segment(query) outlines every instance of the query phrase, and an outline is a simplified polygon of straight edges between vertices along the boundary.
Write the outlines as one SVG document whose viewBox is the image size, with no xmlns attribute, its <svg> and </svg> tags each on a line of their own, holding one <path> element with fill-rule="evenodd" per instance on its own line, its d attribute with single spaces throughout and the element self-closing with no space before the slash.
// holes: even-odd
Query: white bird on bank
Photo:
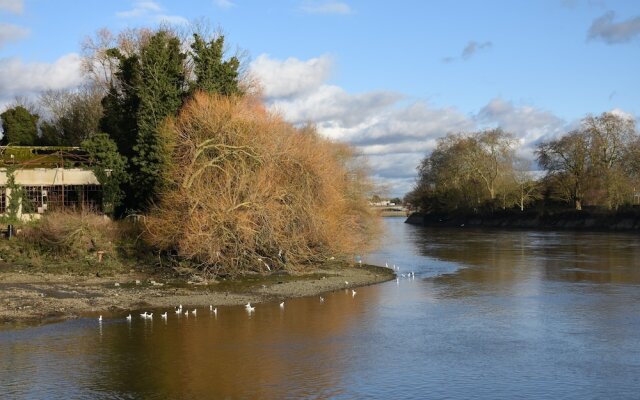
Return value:
<svg viewBox="0 0 640 400">
<path fill-rule="evenodd" d="M 389 268 L 388 263 L 385 262 L 385 268 L 389 269 L 387 268 Z"/>
<path fill-rule="evenodd" d="M 352 297 L 356 297 L 354 296 L 358 293 L 354 290 L 350 291 L 352 292 Z"/>
<path fill-rule="evenodd" d="M 344 281 L 345 285 L 348 286 L 349 284 L 349 282 L 348 281 Z"/>
<path fill-rule="evenodd" d="M 132 317 L 130 313 L 126 318 L 127 321 L 131 321 L 132 319 Z"/>
</svg>

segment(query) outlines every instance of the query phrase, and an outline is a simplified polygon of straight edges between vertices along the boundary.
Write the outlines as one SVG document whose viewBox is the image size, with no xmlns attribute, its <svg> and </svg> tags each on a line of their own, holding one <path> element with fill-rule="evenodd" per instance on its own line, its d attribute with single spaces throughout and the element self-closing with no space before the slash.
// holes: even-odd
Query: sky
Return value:
<svg viewBox="0 0 640 400">
<path fill-rule="evenodd" d="M 247 73 L 260 81 L 267 106 L 294 124 L 315 123 L 325 137 L 354 145 L 368 160 L 374 179 L 386 187 L 388 196 L 403 196 L 415 183 L 417 165 L 447 133 L 468 132 L 500 126 L 518 139 L 518 155 L 533 160 L 533 151 L 539 142 L 555 138 L 577 127 L 583 117 L 609 111 L 636 118 L 640 113 L 640 1 L 577 0 L 481 1 L 268 0 L 82 0 L 0 0 L 0 111 L 20 97 L 35 99 L 43 90 L 75 88 L 82 83 L 81 42 L 102 27 L 117 32 L 130 27 L 157 27 L 162 21 L 184 27 L 199 19 L 223 30 L 230 54 L 243 53 Z"/>
</svg>

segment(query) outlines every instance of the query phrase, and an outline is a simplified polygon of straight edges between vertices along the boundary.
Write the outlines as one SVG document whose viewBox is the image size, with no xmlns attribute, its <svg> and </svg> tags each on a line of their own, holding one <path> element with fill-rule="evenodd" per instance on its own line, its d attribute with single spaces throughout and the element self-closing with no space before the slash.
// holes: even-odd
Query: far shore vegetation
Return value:
<svg viewBox="0 0 640 400">
<path fill-rule="evenodd" d="M 4 261 L 44 266 L 76 264 L 124 270 L 140 263 L 192 269 L 215 276 L 236 276 L 247 272 L 262 273 L 311 267 L 325 261 L 352 260 L 368 248 L 378 233 L 378 218 L 369 208 L 368 197 L 372 192 L 365 161 L 348 146 L 322 138 L 312 126 L 294 126 L 268 111 L 261 102 L 259 85 L 244 70 L 241 55 L 228 56 L 223 35 L 198 26 L 188 35 L 164 26 L 158 30 L 132 29 L 115 34 L 103 29 L 82 44 L 87 84 L 75 90 L 45 92 L 37 103 L 19 100 L 1 114 L 4 135 L 0 144 L 7 146 L 80 146 L 89 159 L 102 189 L 102 212 L 111 218 L 89 212 L 49 212 L 40 219 L 22 223 L 12 214 L 7 222 L 19 225 L 17 237 L 0 245 L 0 256 Z"/>
<path fill-rule="evenodd" d="M 586 116 L 578 128 L 558 138 L 539 143 L 535 152 L 536 160 L 542 171 L 537 171 L 534 162 L 519 158 L 516 153 L 516 141 L 514 135 L 499 129 L 449 135 L 439 140 L 436 149 L 425 157 L 418 168 L 418 179 L 412 191 L 405 196 L 405 204 L 422 214 L 447 215 L 502 215 L 522 213 L 545 215 L 571 212 L 580 213 L 584 209 L 591 213 L 610 214 L 635 212 L 634 206 L 640 205 L 640 139 L 633 119 L 621 114 L 607 112 L 596 116 Z"/>
</svg>

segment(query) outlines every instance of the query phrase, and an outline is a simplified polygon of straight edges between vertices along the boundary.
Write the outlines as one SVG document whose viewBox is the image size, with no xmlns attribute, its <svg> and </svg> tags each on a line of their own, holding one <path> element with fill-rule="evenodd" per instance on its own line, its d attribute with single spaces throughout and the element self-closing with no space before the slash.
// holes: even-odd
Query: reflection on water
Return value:
<svg viewBox="0 0 640 400">
<path fill-rule="evenodd" d="M 506 399 L 517 398 L 636 398 L 640 387 L 640 312 L 640 268 L 637 264 L 640 247 L 636 235 L 509 231 L 433 230 L 406 225 L 399 219 L 385 219 L 387 240 L 379 251 L 366 257 L 366 262 L 397 264 L 402 275 L 414 270 L 416 277 L 359 289 L 356 297 L 342 291 L 326 295 L 324 304 L 317 297 L 289 300 L 282 311 L 277 303 L 256 305 L 256 312 L 249 316 L 242 307 L 219 307 L 218 317 L 201 308 L 197 317 L 179 317 L 170 311 L 167 323 L 156 317 L 152 322 L 136 318 L 128 324 L 122 315 L 111 315 L 101 324 L 90 318 L 25 329 L 0 330 L 0 398 L 417 398 Z"/>
</svg>

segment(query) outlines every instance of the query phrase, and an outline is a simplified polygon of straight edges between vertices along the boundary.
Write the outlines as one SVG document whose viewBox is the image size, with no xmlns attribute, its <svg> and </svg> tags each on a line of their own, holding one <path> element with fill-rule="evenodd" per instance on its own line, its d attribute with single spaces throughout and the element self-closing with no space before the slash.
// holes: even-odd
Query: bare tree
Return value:
<svg viewBox="0 0 640 400">
<path fill-rule="evenodd" d="M 538 161 L 542 167 L 546 169 L 549 175 L 557 185 L 558 191 L 558 195 L 562 198 L 573 202 L 576 210 L 581 210 L 584 195 L 584 191 L 587 184 L 589 163 L 589 141 L 587 135 L 579 131 L 572 131 L 567 135 L 559 139 L 547 142 L 540 143 L 536 152 Z"/>
</svg>

